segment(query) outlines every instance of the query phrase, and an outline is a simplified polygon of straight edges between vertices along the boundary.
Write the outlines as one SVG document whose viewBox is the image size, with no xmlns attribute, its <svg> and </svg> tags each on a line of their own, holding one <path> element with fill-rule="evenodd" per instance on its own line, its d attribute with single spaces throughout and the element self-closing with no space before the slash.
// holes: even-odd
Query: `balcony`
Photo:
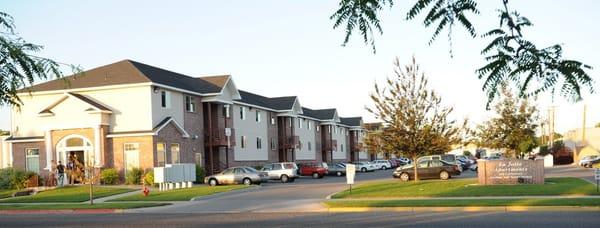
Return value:
<svg viewBox="0 0 600 228">
<path fill-rule="evenodd" d="M 280 138 L 279 143 L 279 148 L 282 149 L 294 149 L 298 147 L 299 145 L 299 136 L 288 136 L 286 139 Z"/>
<path fill-rule="evenodd" d="M 324 151 L 337 151 L 337 140 L 328 140 L 322 143 Z"/>
<path fill-rule="evenodd" d="M 351 152 L 359 152 L 361 151 L 363 146 L 361 145 L 363 144 L 358 144 L 354 143 L 356 144 L 352 144 L 350 148 Z"/>
<path fill-rule="evenodd" d="M 212 140 L 210 137 L 209 131 L 205 129 L 205 143 L 212 143 L 213 146 L 228 146 L 232 147 L 236 145 L 235 129 L 229 128 L 216 128 L 212 130 Z M 229 145 L 228 143 L 228 139 L 226 129 L 230 129 L 229 140 Z"/>
</svg>

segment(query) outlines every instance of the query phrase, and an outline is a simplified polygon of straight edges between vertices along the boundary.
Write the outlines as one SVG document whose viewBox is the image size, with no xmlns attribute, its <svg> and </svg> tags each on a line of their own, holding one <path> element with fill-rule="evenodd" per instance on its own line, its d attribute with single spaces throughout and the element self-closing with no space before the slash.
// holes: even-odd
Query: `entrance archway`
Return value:
<svg viewBox="0 0 600 228">
<path fill-rule="evenodd" d="M 78 159 L 81 163 L 85 165 L 89 163 L 93 165 L 93 156 L 93 146 L 89 140 L 83 136 L 74 134 L 65 137 L 58 142 L 56 146 L 56 154 L 57 162 L 60 161 L 64 164 L 68 161 L 69 155 L 77 155 Z"/>
</svg>

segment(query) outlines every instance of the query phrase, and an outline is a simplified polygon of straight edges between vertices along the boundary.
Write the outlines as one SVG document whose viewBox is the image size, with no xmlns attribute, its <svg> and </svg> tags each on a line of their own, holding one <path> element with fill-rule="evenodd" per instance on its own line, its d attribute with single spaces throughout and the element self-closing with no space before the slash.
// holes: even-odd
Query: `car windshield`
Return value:
<svg viewBox="0 0 600 228">
<path fill-rule="evenodd" d="M 250 167 L 244 167 L 244 168 L 246 171 L 246 173 L 256 173 L 259 171 L 255 169 L 256 168 Z"/>
</svg>

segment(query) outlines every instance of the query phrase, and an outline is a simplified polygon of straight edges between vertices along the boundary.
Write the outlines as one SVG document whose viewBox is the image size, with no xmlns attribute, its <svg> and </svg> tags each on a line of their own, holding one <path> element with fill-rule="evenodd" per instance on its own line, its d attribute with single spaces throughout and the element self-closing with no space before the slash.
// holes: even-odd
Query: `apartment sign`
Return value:
<svg viewBox="0 0 600 228">
<path fill-rule="evenodd" d="M 502 160 L 479 160 L 478 165 L 479 173 L 478 171 L 479 184 L 484 185 L 509 184 L 544 184 L 544 171 L 543 160 L 534 160 L 508 159 Z"/>
</svg>

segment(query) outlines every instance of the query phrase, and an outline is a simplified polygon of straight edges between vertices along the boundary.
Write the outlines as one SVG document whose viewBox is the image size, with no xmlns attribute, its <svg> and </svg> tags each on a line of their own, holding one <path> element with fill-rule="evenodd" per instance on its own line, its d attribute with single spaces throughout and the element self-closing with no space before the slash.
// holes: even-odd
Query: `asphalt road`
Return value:
<svg viewBox="0 0 600 228">
<path fill-rule="evenodd" d="M 118 214 L 84 215 L 0 215 L 0 227 L 52 227 L 56 226 L 67 227 L 202 227 L 329 227 L 482 227 L 545 227 L 597 227 L 600 222 L 600 213 L 595 212 L 460 212 L 372 212 L 368 213 L 241 213 L 231 214 L 227 213 L 215 214 Z"/>
</svg>

